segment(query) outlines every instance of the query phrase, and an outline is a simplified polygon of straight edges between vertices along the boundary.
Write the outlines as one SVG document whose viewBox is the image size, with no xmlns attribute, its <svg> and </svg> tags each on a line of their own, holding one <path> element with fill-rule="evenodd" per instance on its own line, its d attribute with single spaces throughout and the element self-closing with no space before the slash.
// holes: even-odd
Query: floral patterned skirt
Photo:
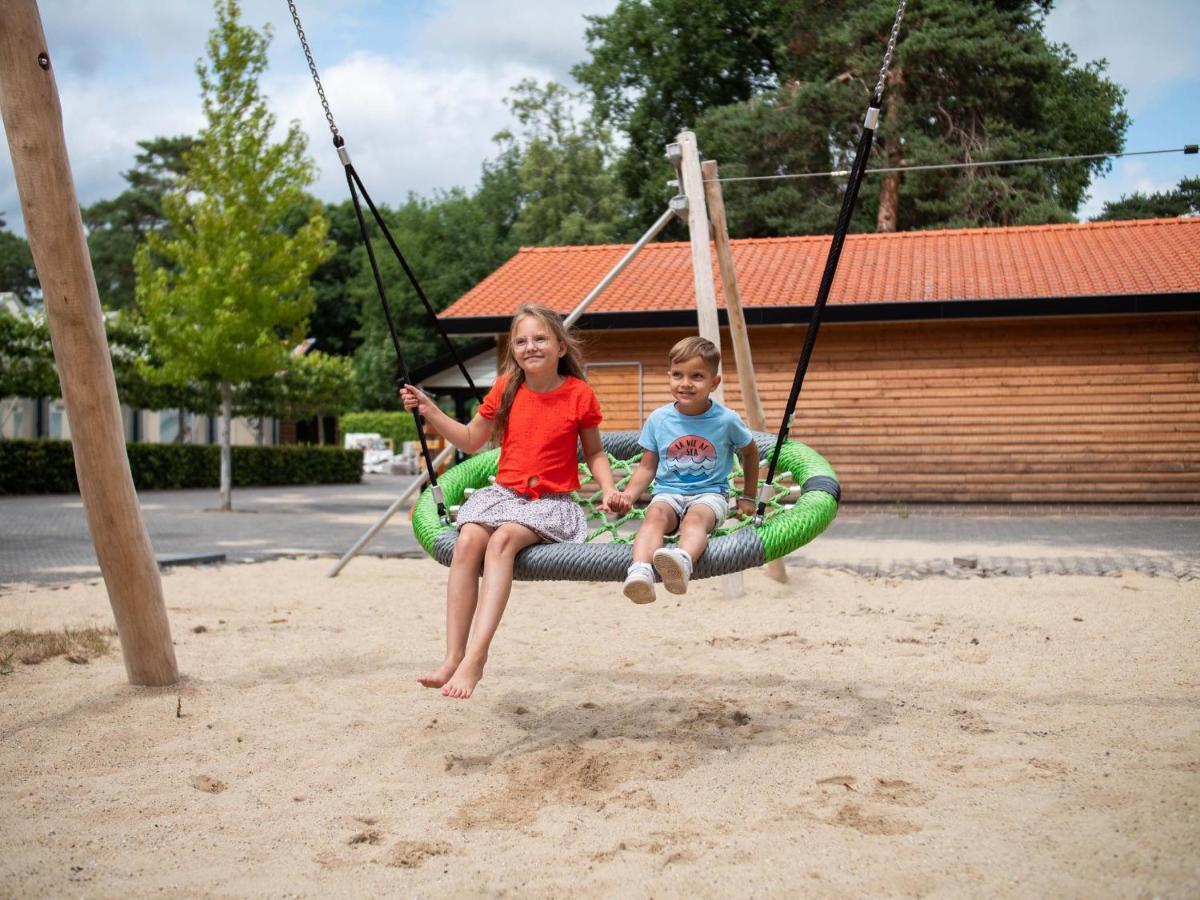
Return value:
<svg viewBox="0 0 1200 900">
<path fill-rule="evenodd" d="M 507 523 L 516 523 L 531 529 L 545 542 L 563 542 L 582 543 L 587 535 L 585 515 L 569 493 L 547 494 L 535 500 L 527 498 L 499 485 L 492 485 L 477 491 L 463 503 L 458 512 L 456 526 L 460 531 L 465 524 L 474 523 L 494 528 Z"/>
</svg>

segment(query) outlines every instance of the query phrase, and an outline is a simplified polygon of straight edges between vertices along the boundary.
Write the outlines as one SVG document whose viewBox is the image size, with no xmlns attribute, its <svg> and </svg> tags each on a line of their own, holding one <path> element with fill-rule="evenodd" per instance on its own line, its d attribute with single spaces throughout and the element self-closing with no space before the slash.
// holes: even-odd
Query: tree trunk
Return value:
<svg viewBox="0 0 1200 900">
<path fill-rule="evenodd" d="M 264 442 L 264 432 L 265 416 L 259 416 L 256 420 L 256 445 L 262 446 Z"/>
<path fill-rule="evenodd" d="M 876 232 L 895 232 L 897 228 L 900 173 L 893 173 L 885 176 L 881 184 L 876 228 Z M 885 158 L 890 160 L 892 156 L 890 146 L 885 146 Z M 888 167 L 894 164 L 889 161 Z"/>
<path fill-rule="evenodd" d="M 895 232 L 898 227 L 898 213 L 901 173 L 897 172 L 885 175 L 881 182 L 876 232 Z M 897 66 L 888 74 L 883 123 L 892 122 L 897 111 L 897 94 L 903 82 L 903 72 Z M 877 145 L 881 152 L 885 167 L 891 168 L 903 164 L 902 149 L 898 138 L 887 138 L 877 135 Z"/>
<path fill-rule="evenodd" d="M 222 399 L 221 408 L 220 443 L 220 511 L 232 511 L 231 492 L 232 485 L 231 468 L 232 393 L 231 384 L 223 381 L 220 386 Z"/>
<path fill-rule="evenodd" d="M 317 429 L 318 445 L 323 447 L 326 443 L 326 425 L 324 416 L 318 414 L 317 419 Z"/>
</svg>

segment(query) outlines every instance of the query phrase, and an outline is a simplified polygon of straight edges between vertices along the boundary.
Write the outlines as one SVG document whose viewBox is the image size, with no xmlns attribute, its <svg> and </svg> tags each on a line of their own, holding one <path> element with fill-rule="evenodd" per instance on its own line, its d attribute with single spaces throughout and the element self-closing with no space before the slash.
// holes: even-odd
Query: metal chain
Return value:
<svg viewBox="0 0 1200 900">
<path fill-rule="evenodd" d="M 297 33 L 307 60 L 308 66 L 321 102 L 329 127 L 334 139 L 334 145 L 340 147 L 344 142 L 340 135 L 332 115 L 315 63 L 313 56 L 301 24 L 294 0 L 287 0 Z"/>
<path fill-rule="evenodd" d="M 883 63 L 880 69 L 877 82 L 872 96 L 881 100 L 883 95 L 884 85 L 898 38 L 901 23 L 906 6 L 907 0 L 900 0 L 894 22 L 888 42 Z"/>
</svg>

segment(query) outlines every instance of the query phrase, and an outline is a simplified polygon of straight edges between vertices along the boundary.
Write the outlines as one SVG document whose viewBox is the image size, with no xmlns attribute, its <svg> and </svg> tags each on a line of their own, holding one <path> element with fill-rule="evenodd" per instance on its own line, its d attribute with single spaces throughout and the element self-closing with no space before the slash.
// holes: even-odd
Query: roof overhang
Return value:
<svg viewBox="0 0 1200 900">
<path fill-rule="evenodd" d="M 839 303 L 826 306 L 822 314 L 823 323 L 856 323 L 988 318 L 1088 316 L 1093 315 L 1185 313 L 1200 312 L 1200 292 L 1185 293 L 1089 296 L 1085 297 L 996 299 L 947 301 L 911 301 L 888 303 Z M 691 309 L 584 314 L 575 325 L 580 330 L 589 331 L 688 327 L 696 324 L 696 311 Z M 749 307 L 744 310 L 745 322 L 750 326 L 807 324 L 811 319 L 812 305 L 780 307 Z M 491 335 L 506 332 L 512 323 L 509 316 L 480 316 L 476 317 L 446 317 L 439 319 L 448 333 L 459 335 Z M 720 307 L 718 314 L 721 325 L 728 326 L 727 311 Z"/>
</svg>

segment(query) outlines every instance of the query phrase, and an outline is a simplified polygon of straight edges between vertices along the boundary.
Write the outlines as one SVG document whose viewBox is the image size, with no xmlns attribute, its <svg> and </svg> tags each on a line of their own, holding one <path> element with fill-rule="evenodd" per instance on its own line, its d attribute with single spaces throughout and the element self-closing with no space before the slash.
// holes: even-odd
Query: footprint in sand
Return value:
<svg viewBox="0 0 1200 900">
<path fill-rule="evenodd" d="M 194 776 L 191 780 L 191 785 L 196 789 L 200 791 L 215 794 L 221 793 L 227 789 L 227 785 L 221 781 L 208 775 L 201 774 Z"/>
<path fill-rule="evenodd" d="M 430 859 L 450 852 L 449 846 L 439 842 L 409 841 L 399 841 L 389 850 L 385 863 L 389 867 L 412 869 L 418 868 Z"/>
<path fill-rule="evenodd" d="M 449 774 L 459 776 L 468 774 L 488 767 L 493 760 L 493 756 L 465 756 L 454 754 L 447 754 L 444 758 L 444 771 Z"/>
<path fill-rule="evenodd" d="M 871 813 L 856 803 L 844 803 L 830 820 L 830 824 L 851 828 L 865 834 L 891 836 L 915 833 L 921 830 L 920 825 L 900 819 Z"/>
<path fill-rule="evenodd" d="M 875 781 L 872 793 L 872 799 L 901 806 L 914 807 L 926 805 L 932 798 L 932 793 L 902 779 L 886 779 L 880 778 Z"/>
</svg>

